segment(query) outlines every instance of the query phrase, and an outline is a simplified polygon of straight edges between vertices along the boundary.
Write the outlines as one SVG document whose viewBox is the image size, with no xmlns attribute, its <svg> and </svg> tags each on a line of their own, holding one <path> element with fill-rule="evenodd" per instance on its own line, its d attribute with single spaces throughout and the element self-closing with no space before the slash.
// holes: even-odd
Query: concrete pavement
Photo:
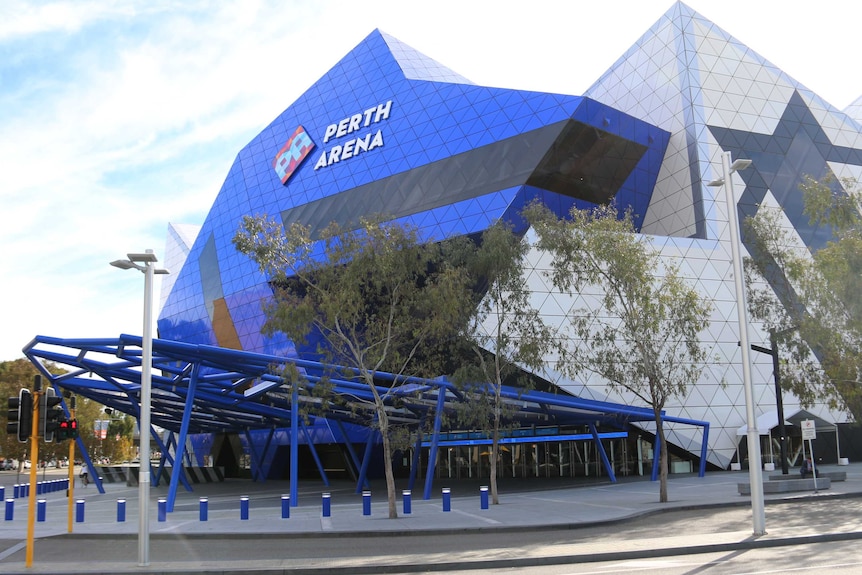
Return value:
<svg viewBox="0 0 862 575">
<path fill-rule="evenodd" d="M 180 492 L 174 511 L 159 522 L 157 498 L 167 496 L 167 487 L 154 487 L 150 515 L 151 563 L 146 569 L 137 565 L 137 489 L 120 484 L 106 484 L 106 494 L 99 494 L 94 486 L 75 488 L 74 500 L 84 500 L 84 522 L 73 522 L 73 533 L 69 535 L 66 492 L 45 493 L 46 520 L 35 524 L 36 541 L 33 567 L 24 568 L 24 547 L 27 530 L 27 499 L 16 499 L 13 519 L 0 522 L 0 571 L 35 573 L 227 573 L 252 570 L 263 573 L 361 573 L 443 571 L 448 566 L 490 567 L 498 563 L 533 565 L 671 555 L 791 544 L 813 541 L 862 538 L 862 464 L 823 467 L 847 472 L 847 481 L 833 482 L 827 490 L 767 495 L 767 535 L 753 538 L 749 497 L 738 495 L 737 484 L 748 480 L 747 472 L 710 472 L 703 479 L 692 475 L 670 475 L 668 503 L 658 503 L 658 482 L 628 478 L 617 483 L 538 481 L 501 485 L 501 504 L 483 510 L 477 482 L 451 482 L 450 511 L 444 511 L 440 482 L 431 500 L 423 501 L 419 489 L 411 497 L 411 513 L 405 516 L 401 494 L 397 499 L 398 519 L 389 519 L 383 486 L 373 486 L 369 516 L 364 514 L 363 498 L 348 484 L 325 486 L 310 482 L 302 483 L 297 506 L 290 508 L 290 517 L 282 518 L 281 496 L 290 491 L 286 482 L 253 483 L 239 480 L 195 486 L 195 492 Z M 427 547 L 418 543 L 423 537 L 495 535 L 479 549 Z M 367 553 L 338 548 L 344 540 L 372 535 L 393 542 L 381 556 L 367 538 Z M 521 546 L 518 541 L 550 529 L 571 530 L 571 537 L 551 543 L 537 541 Z M 322 492 L 330 493 L 330 517 L 323 517 Z M 207 521 L 200 521 L 200 497 L 207 497 Z M 118 521 L 118 499 L 126 499 L 125 521 Z M 327 541 L 331 551 L 316 551 L 312 541 Z M 242 519 L 241 496 L 248 496 L 248 519 Z M 220 542 L 213 551 L 200 551 L 208 542 Z M 10 490 L 4 474 L 0 474 L 0 483 Z M 280 545 L 288 545 L 292 551 L 279 551 Z M 724 514 L 718 529 L 717 513 Z M 66 547 L 80 552 L 58 550 Z"/>
</svg>

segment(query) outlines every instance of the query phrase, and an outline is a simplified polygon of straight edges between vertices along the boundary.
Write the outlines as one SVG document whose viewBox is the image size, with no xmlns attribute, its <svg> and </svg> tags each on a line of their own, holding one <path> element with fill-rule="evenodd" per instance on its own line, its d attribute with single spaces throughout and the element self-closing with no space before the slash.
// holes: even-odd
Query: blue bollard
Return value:
<svg viewBox="0 0 862 575">
<path fill-rule="evenodd" d="M 243 496 L 240 500 L 240 510 L 241 520 L 249 520 L 249 496 Z"/>
<path fill-rule="evenodd" d="M 167 512 L 166 507 L 166 499 L 162 498 L 158 498 L 158 522 L 166 522 L 166 516 Z"/>
<path fill-rule="evenodd" d="M 331 517 L 331 493 L 322 493 L 322 517 Z"/>
<path fill-rule="evenodd" d="M 363 491 L 362 495 L 363 501 L 363 516 L 371 516 L 371 491 Z"/>
<path fill-rule="evenodd" d="M 19 484 L 14 484 L 13 491 L 13 497 L 17 499 L 22 495 L 20 495 L 21 485 Z"/>
<path fill-rule="evenodd" d="M 0 500 L 5 500 L 5 488 L 4 486 L 0 486 Z"/>
<path fill-rule="evenodd" d="M 126 514 L 126 499 L 117 499 L 117 522 L 124 522 Z"/>
<path fill-rule="evenodd" d="M 83 523 L 85 518 L 85 500 L 81 499 L 76 501 L 76 523 Z"/>
<path fill-rule="evenodd" d="M 6 499 L 5 516 L 5 521 L 12 521 L 14 517 L 14 499 Z"/>
<path fill-rule="evenodd" d="M 202 496 L 199 500 L 199 521 L 204 522 L 208 521 L 208 498 Z"/>
<path fill-rule="evenodd" d="M 402 492 L 403 500 L 403 514 L 408 515 L 406 514 L 411 514 L 411 490 L 405 490 Z"/>
<path fill-rule="evenodd" d="M 486 510 L 489 508 L 488 487 L 482 486 L 480 489 L 480 505 L 481 509 Z"/>
<path fill-rule="evenodd" d="M 450 488 L 442 488 L 443 508 L 443 512 L 451 512 L 451 495 Z"/>
<path fill-rule="evenodd" d="M 45 522 L 46 516 L 46 500 L 41 499 L 37 501 L 37 522 Z"/>
<path fill-rule="evenodd" d="M 281 500 L 281 518 L 285 519 L 290 517 L 290 495 L 282 495 Z"/>
</svg>

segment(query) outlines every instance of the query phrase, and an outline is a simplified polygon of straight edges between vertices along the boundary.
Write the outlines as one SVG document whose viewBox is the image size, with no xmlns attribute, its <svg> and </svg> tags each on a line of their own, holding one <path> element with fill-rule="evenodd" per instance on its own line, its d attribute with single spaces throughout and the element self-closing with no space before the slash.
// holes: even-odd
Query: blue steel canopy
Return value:
<svg viewBox="0 0 862 575">
<path fill-rule="evenodd" d="M 356 370 L 312 361 L 160 339 L 152 341 L 151 424 L 179 434 L 173 459 L 167 452 L 170 446 L 163 446 L 160 472 L 166 461 L 181 470 L 187 435 L 198 433 L 249 433 L 254 430 L 273 430 L 289 427 L 291 431 L 291 458 L 295 457 L 299 432 L 298 411 L 292 407 L 310 401 L 325 409 L 326 419 L 368 426 L 373 420 L 374 400 L 370 388 L 358 380 Z M 123 335 L 115 339 L 66 339 L 37 336 L 22 351 L 56 390 L 68 391 L 140 418 L 142 337 Z M 651 409 L 584 399 L 572 396 L 504 387 L 500 392 L 504 400 L 516 408 L 514 417 L 522 426 L 537 423 L 560 426 L 588 426 L 612 481 L 616 481 L 601 444 L 598 428 L 604 426 L 627 431 L 629 422 L 646 422 L 655 420 Z M 474 385 L 468 393 L 443 379 L 404 378 L 379 371 L 376 376 L 379 396 L 385 398 L 390 422 L 418 426 L 433 412 L 429 462 L 435 461 L 442 428 L 442 413 L 468 398 L 465 394 L 481 392 L 487 384 Z M 699 475 L 704 475 L 709 423 L 668 417 L 661 413 L 664 420 L 703 427 Z M 183 473 L 172 473 L 167 508 L 172 511 L 179 480 L 192 490 Z M 297 463 L 291 462 L 291 501 L 297 501 Z M 325 375 L 332 390 L 329 395 L 314 394 L 314 389 Z M 433 465 L 426 474 L 425 499 L 430 498 Z M 65 369 L 66 373 L 56 375 L 48 372 L 45 361 Z M 300 374 L 299 383 L 294 389 L 288 377 L 289 372 Z M 362 463 L 359 485 L 364 481 L 368 457 Z M 654 459 L 652 476 L 656 478 L 658 457 Z M 259 459 L 253 447 L 251 457 Z M 86 452 L 87 466 L 93 467 Z M 344 374 L 341 379 L 328 374 Z M 326 483 L 325 471 L 319 468 Z"/>
<path fill-rule="evenodd" d="M 289 364 L 295 365 L 304 376 L 300 389 L 300 401 L 326 402 L 326 417 L 362 424 L 369 420 L 356 414 L 372 407 L 373 397 L 368 387 L 356 379 L 330 377 L 333 395 L 328 399 L 313 396 L 311 392 L 324 373 L 350 374 L 351 369 L 305 360 L 160 339 L 153 340 L 152 425 L 176 432 L 180 430 L 187 404 L 191 401 L 188 422 L 188 433 L 220 433 L 289 426 L 291 410 L 290 384 L 280 373 Z M 122 335 L 115 339 L 67 339 L 38 336 L 24 348 L 24 353 L 54 385 L 122 412 L 137 416 L 140 403 L 142 340 L 140 336 Z M 623 429 L 631 422 L 654 421 L 652 409 L 579 398 L 561 393 L 557 394 L 503 387 L 503 399 L 518 408 L 516 418 L 527 424 L 541 420 L 559 425 L 597 424 Z M 438 404 L 439 394 L 445 394 L 445 409 L 465 399 L 464 391 L 444 379 L 401 378 L 382 372 L 377 374 L 378 390 L 386 399 L 392 419 L 404 423 L 418 425 L 427 412 Z M 49 374 L 42 362 L 51 362 L 69 371 L 61 375 Z M 703 422 L 665 417 L 665 420 L 701 426 Z"/>
</svg>

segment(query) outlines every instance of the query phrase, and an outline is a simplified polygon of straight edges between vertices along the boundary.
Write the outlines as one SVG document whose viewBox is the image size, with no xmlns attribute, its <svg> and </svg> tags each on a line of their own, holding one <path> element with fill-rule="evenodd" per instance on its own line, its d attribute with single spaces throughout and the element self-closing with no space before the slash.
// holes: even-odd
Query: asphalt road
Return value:
<svg viewBox="0 0 862 575">
<path fill-rule="evenodd" d="M 845 550 L 858 548 L 862 530 L 848 530 L 841 541 L 817 541 L 812 533 L 834 531 L 837 526 L 857 527 L 862 517 L 862 497 L 777 503 L 768 507 L 768 523 L 790 536 L 778 541 L 750 541 L 750 549 L 695 548 L 679 547 L 677 551 L 663 550 L 661 556 L 650 557 L 649 540 L 681 537 L 688 533 L 726 533 L 750 530 L 751 510 L 743 507 L 667 511 L 614 524 L 564 529 L 526 528 L 518 530 L 455 533 L 451 534 L 411 532 L 400 535 L 347 534 L 343 533 L 197 535 L 193 534 L 159 535 L 151 537 L 151 570 L 136 567 L 136 538 L 128 535 L 62 535 L 36 540 L 34 566 L 23 573 L 111 573 L 119 564 L 136 573 L 197 572 L 222 573 L 382 573 L 480 572 L 484 571 L 562 574 L 642 572 L 647 573 L 786 573 L 795 562 L 786 559 L 798 557 L 800 569 L 803 563 L 820 572 L 859 572 L 859 553 L 845 554 Z M 644 540 L 642 552 L 633 555 L 629 550 L 618 558 L 577 555 L 578 544 L 600 539 L 607 543 Z M 4 564 L 24 562 L 24 549 L 19 540 L 1 540 L 1 572 Z M 781 557 L 782 570 L 765 569 Z M 792 538 L 795 528 L 807 535 L 798 539 Z"/>
</svg>

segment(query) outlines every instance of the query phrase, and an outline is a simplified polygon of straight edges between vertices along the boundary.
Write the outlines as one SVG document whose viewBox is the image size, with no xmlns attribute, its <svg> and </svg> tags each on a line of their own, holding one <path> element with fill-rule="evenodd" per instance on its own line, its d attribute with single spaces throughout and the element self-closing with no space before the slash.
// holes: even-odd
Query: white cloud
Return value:
<svg viewBox="0 0 862 575">
<path fill-rule="evenodd" d="M 0 229 L 4 327 L 0 332 L 0 359 L 13 359 L 34 335 L 113 337 L 121 332 L 140 333 L 142 278 L 107 267 L 108 261 L 149 247 L 162 254 L 168 221 L 201 223 L 240 148 L 375 28 L 382 29 L 481 85 L 580 94 L 673 4 L 668 0 L 592 3 L 557 0 L 440 1 L 409 6 L 394 0 L 193 1 L 145 0 L 40 1 L 4 0 L 0 5 Z M 845 106 L 862 92 L 862 79 L 855 77 L 857 9 L 836 0 L 822 0 L 815 11 L 799 0 L 751 2 L 697 0 L 689 4 L 836 105 Z"/>
</svg>

